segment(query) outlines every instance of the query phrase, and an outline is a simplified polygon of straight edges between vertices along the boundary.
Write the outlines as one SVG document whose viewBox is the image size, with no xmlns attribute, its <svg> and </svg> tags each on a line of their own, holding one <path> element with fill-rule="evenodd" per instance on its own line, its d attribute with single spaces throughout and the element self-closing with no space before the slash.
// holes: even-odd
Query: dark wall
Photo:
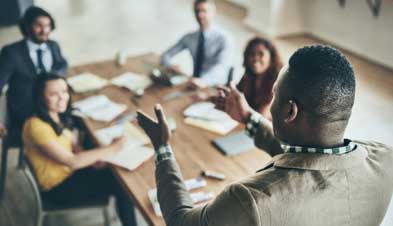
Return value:
<svg viewBox="0 0 393 226">
<path fill-rule="evenodd" d="M 13 25 L 17 24 L 25 11 L 29 6 L 33 5 L 33 0 L 0 0 L 0 25 Z"/>
</svg>

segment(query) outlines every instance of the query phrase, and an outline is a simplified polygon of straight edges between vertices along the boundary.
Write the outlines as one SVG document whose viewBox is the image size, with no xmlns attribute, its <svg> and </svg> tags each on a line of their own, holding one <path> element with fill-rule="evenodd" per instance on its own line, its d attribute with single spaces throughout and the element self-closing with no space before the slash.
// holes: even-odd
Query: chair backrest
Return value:
<svg viewBox="0 0 393 226">
<path fill-rule="evenodd" d="M 42 225 L 43 206 L 40 192 L 36 179 L 31 169 L 31 167 L 27 160 L 22 168 L 23 175 L 24 174 L 25 175 L 30 185 L 31 191 L 32 191 L 34 195 L 37 213 L 36 214 L 37 218 L 36 221 L 36 225 L 38 226 Z"/>
</svg>

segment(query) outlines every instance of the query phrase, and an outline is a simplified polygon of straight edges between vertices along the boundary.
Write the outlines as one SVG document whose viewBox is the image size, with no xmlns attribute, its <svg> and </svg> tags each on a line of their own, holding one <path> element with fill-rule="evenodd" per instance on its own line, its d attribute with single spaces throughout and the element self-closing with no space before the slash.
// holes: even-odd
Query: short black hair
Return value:
<svg viewBox="0 0 393 226">
<path fill-rule="evenodd" d="M 50 125 L 58 136 L 61 135 L 64 128 L 74 128 L 74 120 L 72 116 L 72 90 L 68 84 L 65 78 L 56 74 L 50 73 L 44 73 L 37 76 L 34 83 L 33 88 L 33 111 L 36 116 Z M 59 114 L 62 126 L 57 123 L 50 117 L 44 95 L 46 84 L 50 81 L 54 80 L 61 80 L 65 81 L 68 87 L 68 90 L 70 97 L 68 102 L 66 112 Z"/>
<path fill-rule="evenodd" d="M 215 5 L 215 1 L 213 0 L 194 0 L 194 6 L 195 8 L 198 4 L 203 3 L 210 3 L 214 5 Z"/>
<path fill-rule="evenodd" d="M 42 16 L 47 17 L 50 19 L 51 25 L 51 29 L 52 31 L 55 30 L 55 22 L 53 18 L 48 12 L 43 9 L 39 7 L 34 6 L 30 6 L 25 12 L 19 24 L 19 27 L 21 32 L 24 37 L 28 37 L 33 23 L 35 22 L 36 18 Z"/>
<path fill-rule="evenodd" d="M 355 76 L 352 66 L 345 56 L 338 50 L 332 47 L 324 45 L 311 45 L 299 49 L 289 58 L 288 77 L 289 81 L 288 88 L 296 100 L 307 113 L 314 119 L 319 122 L 327 122 L 345 120 L 349 119 L 354 102 L 355 96 Z"/>
</svg>

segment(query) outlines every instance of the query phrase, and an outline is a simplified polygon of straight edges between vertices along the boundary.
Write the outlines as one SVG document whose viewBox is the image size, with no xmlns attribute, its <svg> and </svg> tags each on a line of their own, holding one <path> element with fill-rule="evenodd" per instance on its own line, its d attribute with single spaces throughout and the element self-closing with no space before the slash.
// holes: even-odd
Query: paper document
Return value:
<svg viewBox="0 0 393 226">
<path fill-rule="evenodd" d="M 78 93 L 86 92 L 95 90 L 100 89 L 107 85 L 109 83 L 107 80 L 100 77 L 91 73 L 84 73 L 74 76 L 68 78 L 67 81 L 74 91 Z"/>
<path fill-rule="evenodd" d="M 124 87 L 132 91 L 137 91 L 135 90 L 143 89 L 143 90 L 150 86 L 152 83 L 151 79 L 148 76 L 137 74 L 131 72 L 127 72 L 114 78 L 111 81 L 112 84 L 122 87 Z"/>
<path fill-rule="evenodd" d="M 216 133 L 220 135 L 225 135 L 235 128 L 238 124 L 239 123 L 235 121 L 231 119 L 232 120 L 224 121 L 209 121 L 201 119 L 194 118 L 188 117 L 189 118 L 185 118 L 184 123 L 194 126 Z"/>
<path fill-rule="evenodd" d="M 130 123 L 123 123 L 125 124 L 120 124 L 105 128 L 97 130 L 95 133 L 96 136 L 102 145 L 109 145 L 113 140 L 114 139 L 123 135 L 125 135 L 128 139 L 133 140 L 134 140 L 133 144 L 130 144 L 130 147 L 142 146 L 148 144 L 150 141 L 146 134 L 140 131 L 137 127 Z"/>
<path fill-rule="evenodd" d="M 118 152 L 111 156 L 104 159 L 103 160 L 112 164 L 122 167 L 131 171 L 135 169 L 154 155 L 154 151 L 153 149 L 148 147 L 140 146 L 141 147 L 127 148 L 122 150 Z M 127 142 L 126 147 L 128 144 Z"/>
<path fill-rule="evenodd" d="M 202 102 L 191 105 L 187 108 L 183 113 L 186 118 L 185 118 L 184 122 L 189 125 L 195 126 L 217 133 L 221 135 L 225 135 L 237 126 L 238 122 L 232 119 L 229 115 L 222 111 L 218 110 L 214 108 L 214 104 L 209 102 Z"/>
<path fill-rule="evenodd" d="M 217 109 L 215 109 L 215 105 L 213 103 L 209 102 L 201 102 L 190 105 L 184 112 L 184 116 L 208 120 L 211 121 L 221 121 L 228 120 L 228 119 L 232 120 L 229 115 L 224 112 Z"/>
<path fill-rule="evenodd" d="M 81 111 L 85 115 L 95 120 L 108 122 L 111 121 L 122 113 L 127 109 L 127 105 L 119 104 L 113 102 L 107 97 L 103 95 L 98 95 L 96 96 L 92 96 L 74 103 L 73 106 Z"/>
<path fill-rule="evenodd" d="M 104 161 L 108 162 L 121 167 L 125 168 L 129 170 L 133 170 L 139 166 L 145 161 L 152 157 L 155 151 L 151 148 L 146 147 L 142 146 L 149 143 L 149 138 L 137 128 L 133 125 L 129 123 L 123 123 L 125 124 L 120 124 L 106 128 L 101 129 L 96 131 L 95 134 L 97 138 L 101 144 L 106 145 L 110 144 L 115 138 L 125 135 L 127 139 L 127 141 L 123 149 L 116 153 L 104 159 Z"/>
</svg>

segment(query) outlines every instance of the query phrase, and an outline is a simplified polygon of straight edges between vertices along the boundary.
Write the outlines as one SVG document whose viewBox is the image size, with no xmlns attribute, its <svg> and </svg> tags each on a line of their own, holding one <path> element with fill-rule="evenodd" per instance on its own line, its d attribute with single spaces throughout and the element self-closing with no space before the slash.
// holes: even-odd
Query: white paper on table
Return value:
<svg viewBox="0 0 393 226">
<path fill-rule="evenodd" d="M 82 112 L 88 112 L 94 110 L 94 108 L 97 108 L 97 106 L 102 106 L 107 105 L 110 100 L 104 95 L 97 95 L 95 96 L 91 96 L 87 98 L 83 99 L 73 103 L 73 106 L 77 108 Z"/>
<path fill-rule="evenodd" d="M 151 79 L 147 76 L 142 75 L 130 72 L 126 72 L 126 73 L 120 75 L 112 79 L 111 82 L 113 84 L 122 87 L 124 87 L 132 91 L 135 91 L 139 89 L 143 89 L 143 90 L 150 86 L 152 83 Z"/>
<path fill-rule="evenodd" d="M 98 121 L 102 121 L 109 122 L 113 120 L 127 109 L 127 106 L 125 105 L 118 104 L 114 103 L 110 103 L 112 104 L 109 104 L 104 107 L 97 109 L 96 110 L 89 113 L 89 116 L 93 119 Z"/>
<path fill-rule="evenodd" d="M 238 124 L 238 122 L 232 119 L 225 120 L 219 121 L 210 121 L 202 119 L 187 117 L 184 121 L 186 124 L 194 126 L 213 132 L 221 135 L 225 135 L 235 128 Z"/>
<path fill-rule="evenodd" d="M 95 133 L 95 135 L 98 140 L 103 145 L 109 145 L 113 140 L 114 139 L 123 135 L 125 135 L 130 142 L 128 144 L 129 147 L 133 147 L 142 146 L 149 143 L 150 141 L 148 137 L 143 133 L 135 126 L 133 124 L 127 123 L 123 123 L 125 124 L 120 124 L 105 128 L 97 130 Z"/>
<path fill-rule="evenodd" d="M 101 129 L 97 130 L 95 133 L 95 135 L 98 140 L 103 145 L 109 145 L 113 140 L 114 139 L 123 135 L 124 133 L 124 125 L 120 124 L 118 125 L 117 125 Z"/>
<path fill-rule="evenodd" d="M 224 121 L 232 118 L 226 113 L 217 109 L 215 109 L 215 105 L 213 103 L 209 102 L 200 102 L 191 105 L 183 111 L 184 116 L 208 120 L 211 121 Z"/>
<path fill-rule="evenodd" d="M 67 80 L 68 84 L 72 87 L 75 92 L 79 93 L 91 91 L 103 88 L 105 86 L 109 83 L 107 80 L 100 77 L 91 73 L 86 72 L 75 76 L 69 77 Z"/>
<path fill-rule="evenodd" d="M 123 149 L 116 153 L 102 160 L 118 166 L 131 170 L 135 169 L 145 161 L 151 157 L 154 153 L 153 149 L 142 146 L 149 143 L 149 138 L 136 127 L 132 124 L 128 123 L 124 123 L 101 129 L 96 131 L 95 135 L 101 144 L 105 145 L 109 145 L 115 138 L 125 135 L 127 139 L 127 141 Z"/>
<path fill-rule="evenodd" d="M 134 144 L 131 142 L 127 142 L 124 148 L 118 152 L 102 160 L 124 168 L 130 170 L 130 171 L 135 169 L 148 159 L 153 156 L 154 152 L 155 151 L 151 148 L 142 146 L 136 147 L 132 147 Z"/>
<path fill-rule="evenodd" d="M 93 119 L 99 121 L 103 121 L 107 122 L 111 121 L 118 116 L 127 109 L 127 105 L 118 104 L 113 102 L 107 97 L 103 95 L 98 95 L 96 96 L 92 96 L 74 103 L 73 106 L 77 108 L 85 115 L 92 118 Z"/>
<path fill-rule="evenodd" d="M 225 135 L 237 126 L 238 122 L 234 120 L 226 113 L 215 108 L 214 104 L 209 102 L 198 102 L 200 103 L 193 104 L 186 109 L 183 113 L 185 117 L 186 117 L 184 121 L 186 124 L 195 126 L 217 133 L 221 135 Z"/>
</svg>

